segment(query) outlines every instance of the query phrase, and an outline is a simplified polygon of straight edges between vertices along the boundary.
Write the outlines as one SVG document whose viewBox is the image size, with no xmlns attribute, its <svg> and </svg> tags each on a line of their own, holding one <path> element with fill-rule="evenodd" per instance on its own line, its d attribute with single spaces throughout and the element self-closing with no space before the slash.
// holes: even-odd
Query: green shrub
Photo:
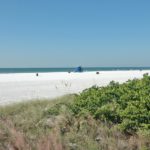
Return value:
<svg viewBox="0 0 150 150">
<path fill-rule="evenodd" d="M 76 96 L 76 98 L 73 105 L 72 106 L 72 110 L 74 114 L 78 114 L 84 110 L 88 111 L 92 115 L 97 119 L 98 119 L 104 122 L 110 122 L 117 125 L 120 129 L 126 132 L 132 133 L 142 129 L 145 130 L 150 130 L 150 76 L 147 75 L 149 74 L 144 74 L 142 79 L 138 79 L 130 80 L 123 84 L 115 83 L 113 80 L 108 86 L 104 87 L 98 87 L 94 86 L 89 89 L 84 90 L 80 95 Z"/>
</svg>

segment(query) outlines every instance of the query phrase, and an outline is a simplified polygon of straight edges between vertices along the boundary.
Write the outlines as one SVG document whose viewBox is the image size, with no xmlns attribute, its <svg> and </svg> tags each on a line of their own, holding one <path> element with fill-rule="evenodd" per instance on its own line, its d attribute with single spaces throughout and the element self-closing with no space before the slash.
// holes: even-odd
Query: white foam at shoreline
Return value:
<svg viewBox="0 0 150 150">
<path fill-rule="evenodd" d="M 81 92 L 81 91 L 94 85 L 100 86 L 104 86 L 108 84 L 109 82 L 113 80 L 121 83 L 126 81 L 130 79 L 138 78 L 142 78 L 143 74 L 148 73 L 150 74 L 150 70 L 141 71 L 135 70 L 137 71 L 98 71 L 101 73 L 97 76 L 96 72 L 71 73 L 62 72 L 58 73 L 39 73 L 39 74 L 38 78 L 35 73 L 24 73 L 4 74 L 0 74 L 0 105 L 10 104 L 11 103 L 25 101 L 33 99 L 51 98 L 55 98 L 66 94 L 77 93 Z"/>
</svg>

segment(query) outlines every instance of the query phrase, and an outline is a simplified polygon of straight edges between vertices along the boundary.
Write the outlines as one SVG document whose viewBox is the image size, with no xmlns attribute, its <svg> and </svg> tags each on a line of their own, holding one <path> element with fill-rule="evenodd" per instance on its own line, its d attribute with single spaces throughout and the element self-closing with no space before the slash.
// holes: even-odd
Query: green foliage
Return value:
<svg viewBox="0 0 150 150">
<path fill-rule="evenodd" d="M 89 89 L 85 90 L 79 95 L 76 98 L 72 107 L 73 112 L 77 115 L 78 114 L 84 110 L 88 111 L 92 116 L 93 114 L 94 118 L 98 119 L 104 122 L 109 122 L 115 124 L 122 130 L 129 133 L 135 132 L 139 130 L 150 130 L 150 76 L 147 75 L 149 74 L 144 74 L 142 79 L 138 79 L 130 80 L 125 83 L 122 84 L 116 83 L 113 81 L 106 87 L 93 87 Z"/>
<path fill-rule="evenodd" d="M 150 132 L 148 123 L 141 124 L 142 128 L 135 134 L 129 136 L 123 133 L 118 130 L 117 126 L 113 126 L 102 123 L 99 119 L 105 121 L 122 125 L 120 128 L 129 127 L 134 131 L 133 124 L 136 128 L 136 122 L 127 118 L 121 121 L 121 117 L 128 116 L 129 110 L 133 108 L 130 107 L 127 112 L 128 113 L 120 112 L 121 108 L 118 101 L 117 103 L 114 97 L 118 97 L 117 100 L 119 101 L 118 93 L 113 96 L 111 90 L 107 91 L 107 89 L 104 94 L 101 88 L 94 87 L 90 89 L 91 95 L 88 94 L 88 89 L 85 95 L 84 100 L 89 96 L 90 96 L 94 99 L 96 98 L 102 103 L 96 103 L 98 107 L 94 104 L 92 106 L 97 109 L 91 109 L 83 108 L 84 105 L 76 107 L 76 103 L 80 104 L 79 101 L 80 96 L 70 95 L 64 96 L 54 100 L 45 100 L 37 101 L 15 104 L 8 106 L 0 107 L 0 150 L 12 149 L 25 150 L 36 150 L 44 149 L 63 150 L 72 150 L 70 149 L 83 150 L 123 150 L 127 149 L 132 150 L 149 150 L 150 144 Z M 117 89 L 120 85 L 117 83 L 111 82 L 110 87 L 115 87 L 117 92 Z M 101 95 L 102 94 L 103 101 L 101 102 L 97 95 Z M 75 111 L 77 115 L 72 114 L 72 110 L 76 110 Z M 112 101 L 107 95 L 114 98 Z M 147 105 L 145 105 L 146 109 L 150 107 Z M 94 92 L 95 96 L 94 97 L 91 92 Z M 125 109 L 126 105 L 123 105 Z M 89 115 L 93 113 L 93 116 Z M 94 116 L 97 120 L 92 117 Z M 99 94 L 99 90 L 101 93 Z M 143 100 L 147 100 L 143 98 Z M 105 99 L 107 100 L 105 103 Z"/>
</svg>

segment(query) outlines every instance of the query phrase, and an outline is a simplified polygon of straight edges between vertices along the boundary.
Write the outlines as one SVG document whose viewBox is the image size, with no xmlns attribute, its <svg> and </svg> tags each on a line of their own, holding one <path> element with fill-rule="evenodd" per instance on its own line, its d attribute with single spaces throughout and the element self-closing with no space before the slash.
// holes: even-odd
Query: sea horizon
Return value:
<svg viewBox="0 0 150 150">
<path fill-rule="evenodd" d="M 55 72 L 74 72 L 74 71 L 76 67 L 21 67 L 23 68 L 17 67 L 19 68 L 0 68 L 0 74 L 9 73 L 35 73 L 40 72 L 38 73 Z M 123 71 L 132 70 L 150 70 L 150 67 L 83 67 L 83 71 L 85 72 L 92 71 L 112 71 L 119 70 Z"/>
</svg>

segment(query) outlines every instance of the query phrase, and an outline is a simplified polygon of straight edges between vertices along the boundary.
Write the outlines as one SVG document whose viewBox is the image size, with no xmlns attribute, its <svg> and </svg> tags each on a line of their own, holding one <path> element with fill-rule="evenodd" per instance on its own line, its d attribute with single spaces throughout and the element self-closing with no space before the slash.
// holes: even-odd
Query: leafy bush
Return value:
<svg viewBox="0 0 150 150">
<path fill-rule="evenodd" d="M 150 76 L 147 75 L 149 74 L 144 74 L 142 79 L 136 79 L 127 81 L 126 83 L 120 84 L 113 81 L 107 86 L 105 87 L 97 87 L 95 86 L 89 89 L 84 90 L 81 94 L 77 96 L 72 107 L 73 112 L 77 115 L 84 110 L 88 111 L 92 115 L 97 119 L 101 120 L 101 121 L 110 123 L 115 124 L 122 130 L 129 133 L 135 132 L 139 130 L 150 130 Z"/>
</svg>

